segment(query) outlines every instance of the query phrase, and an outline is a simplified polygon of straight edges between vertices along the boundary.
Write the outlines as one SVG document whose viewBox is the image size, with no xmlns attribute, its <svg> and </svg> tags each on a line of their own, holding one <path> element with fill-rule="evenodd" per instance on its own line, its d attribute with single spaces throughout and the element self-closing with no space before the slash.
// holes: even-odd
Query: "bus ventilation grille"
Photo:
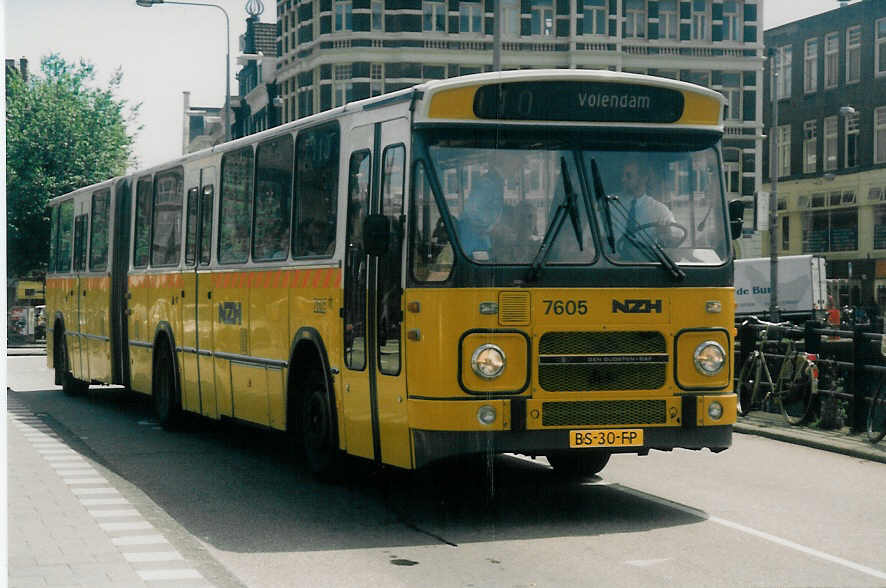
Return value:
<svg viewBox="0 0 886 588">
<path fill-rule="evenodd" d="M 530 324 L 530 296 L 528 292 L 502 292 L 499 296 L 499 323 L 504 326 L 525 326 Z"/>
<path fill-rule="evenodd" d="M 665 384 L 667 364 L 667 350 L 665 338 L 661 333 L 649 331 L 624 331 L 620 332 L 553 332 L 544 334 L 539 341 L 539 385 L 547 391 L 630 390 L 651 390 L 661 388 Z M 625 356 L 648 354 L 645 361 Z M 576 356 L 585 356 L 587 360 L 557 362 L 556 360 L 576 360 Z"/>
<path fill-rule="evenodd" d="M 542 402 L 542 424 L 549 427 L 564 426 L 640 425 L 665 424 L 667 417 L 667 402 L 662 399 L 642 400 L 596 401 L 574 402 Z"/>
</svg>

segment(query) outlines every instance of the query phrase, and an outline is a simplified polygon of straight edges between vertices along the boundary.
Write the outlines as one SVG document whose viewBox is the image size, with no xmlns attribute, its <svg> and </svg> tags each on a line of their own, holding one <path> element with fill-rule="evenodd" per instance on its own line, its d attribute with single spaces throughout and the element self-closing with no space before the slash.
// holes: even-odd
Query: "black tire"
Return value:
<svg viewBox="0 0 886 588">
<path fill-rule="evenodd" d="M 809 361 L 804 353 L 794 353 L 785 358 L 779 371 L 776 395 L 782 413 L 789 424 L 794 425 L 800 425 L 807 422 L 812 412 L 813 399 L 817 393 L 817 369 L 813 363 Z"/>
<path fill-rule="evenodd" d="M 600 450 L 575 450 L 549 453 L 546 457 L 556 473 L 561 476 L 568 478 L 587 478 L 597 474 L 606 466 L 611 456 L 611 452 Z"/>
<path fill-rule="evenodd" d="M 315 369 L 307 376 L 301 396 L 301 414 L 300 429 L 302 434 L 303 448 L 308 465 L 313 474 L 320 479 L 329 480 L 337 478 L 340 473 L 341 454 L 338 444 L 337 422 L 335 411 L 325 378 L 320 370 Z"/>
<path fill-rule="evenodd" d="M 758 366 L 758 361 L 753 353 L 746 360 L 739 373 L 738 380 L 736 385 L 737 401 L 737 411 L 739 416 L 746 416 L 751 410 L 751 406 L 753 401 L 755 380 L 762 372 L 762 366 Z"/>
<path fill-rule="evenodd" d="M 883 439 L 886 434 L 886 383 L 881 379 L 878 389 L 872 398 L 869 407 L 867 418 L 867 431 L 868 439 L 873 443 L 877 443 Z"/>
<path fill-rule="evenodd" d="M 173 357 L 168 344 L 164 342 L 159 344 L 154 365 L 154 371 L 152 401 L 155 414 L 159 424 L 166 429 L 171 429 L 180 423 L 181 411 L 177 373 Z"/>
<path fill-rule="evenodd" d="M 70 370 L 69 358 L 64 334 L 63 331 L 61 335 L 56 337 L 53 351 L 54 353 L 54 362 L 56 383 L 60 383 L 64 394 L 70 396 L 76 396 L 85 394 L 88 390 L 88 384 L 75 378 Z"/>
</svg>

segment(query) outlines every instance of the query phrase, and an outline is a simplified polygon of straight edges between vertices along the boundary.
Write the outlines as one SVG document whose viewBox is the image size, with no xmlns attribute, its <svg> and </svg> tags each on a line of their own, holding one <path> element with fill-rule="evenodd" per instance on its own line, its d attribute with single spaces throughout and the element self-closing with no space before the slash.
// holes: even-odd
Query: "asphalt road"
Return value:
<svg viewBox="0 0 886 588">
<path fill-rule="evenodd" d="M 42 356 L 8 358 L 8 384 L 19 398 L 47 421 L 74 447 L 125 479 L 174 533 L 173 541 L 186 555 L 214 559 L 216 584 L 227 586 L 517 587 L 552 586 L 886 586 L 886 465 L 737 433 L 732 449 L 720 454 L 684 451 L 615 456 L 600 476 L 582 484 L 558 480 L 544 461 L 500 455 L 490 470 L 471 464 L 454 464 L 417 473 L 382 470 L 354 461 L 346 478 L 335 485 L 316 482 L 283 437 L 232 424 L 195 421 L 175 433 L 161 430 L 152 419 L 146 402 L 115 390 L 93 388 L 88 397 L 68 398 L 55 388 Z M 496 489 L 489 498 L 489 478 Z"/>
</svg>

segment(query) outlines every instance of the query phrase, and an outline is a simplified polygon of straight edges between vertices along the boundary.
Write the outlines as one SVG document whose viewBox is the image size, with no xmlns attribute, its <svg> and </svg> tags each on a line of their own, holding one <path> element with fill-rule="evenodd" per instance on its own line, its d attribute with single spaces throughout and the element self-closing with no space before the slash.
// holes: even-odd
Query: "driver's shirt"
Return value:
<svg viewBox="0 0 886 588">
<path fill-rule="evenodd" d="M 650 229 L 649 224 L 660 225 L 664 228 L 675 221 L 675 217 L 667 206 L 647 194 L 643 195 L 637 198 L 626 196 L 618 196 L 623 207 L 612 207 L 612 222 L 616 243 L 620 245 L 622 256 L 634 258 L 639 254 L 633 251 L 634 247 L 622 242 L 627 234 L 631 234 L 641 227 L 645 226 Z M 651 236 L 657 237 L 656 230 L 646 230 Z M 672 229 L 666 228 L 667 233 L 673 233 Z M 639 255 L 640 259 L 645 256 Z"/>
</svg>

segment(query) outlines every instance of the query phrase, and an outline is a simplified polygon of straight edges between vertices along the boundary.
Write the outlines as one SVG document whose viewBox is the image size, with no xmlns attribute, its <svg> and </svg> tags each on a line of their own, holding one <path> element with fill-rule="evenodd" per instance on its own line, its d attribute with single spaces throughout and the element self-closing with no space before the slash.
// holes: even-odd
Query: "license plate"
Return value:
<svg viewBox="0 0 886 588">
<path fill-rule="evenodd" d="M 593 430 L 573 430 L 569 431 L 570 448 L 618 447 L 631 446 L 643 446 L 643 429 L 595 429 Z"/>
</svg>

